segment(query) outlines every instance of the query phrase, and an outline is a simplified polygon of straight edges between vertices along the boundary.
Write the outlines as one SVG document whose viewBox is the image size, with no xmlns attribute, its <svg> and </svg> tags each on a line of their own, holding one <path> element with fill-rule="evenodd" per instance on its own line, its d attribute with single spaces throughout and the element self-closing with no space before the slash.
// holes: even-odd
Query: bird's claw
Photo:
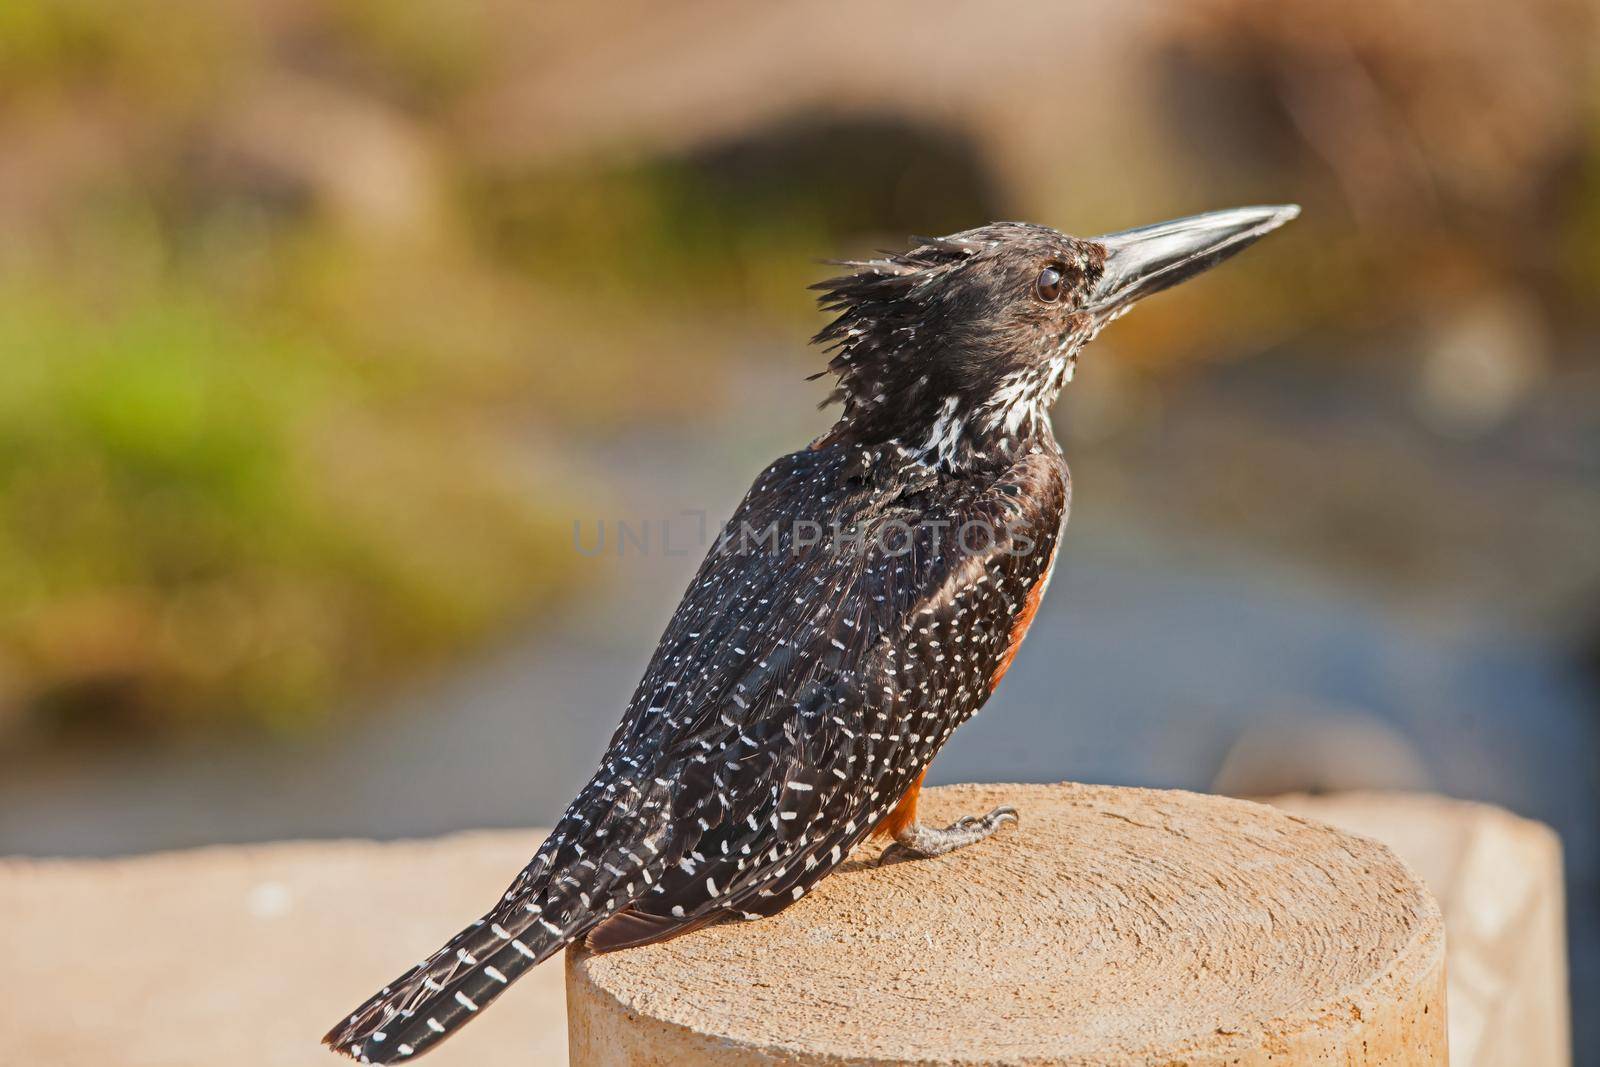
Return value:
<svg viewBox="0 0 1600 1067">
<path fill-rule="evenodd" d="M 926 858 L 941 855 L 987 838 L 1008 822 L 1020 822 L 1016 808 L 1001 805 L 984 815 L 970 815 L 961 818 L 942 830 L 914 824 L 897 834 L 896 839 L 878 858 L 878 865 L 914 858 Z"/>
<path fill-rule="evenodd" d="M 963 817 L 949 828 L 965 830 L 980 827 L 993 831 L 1007 821 L 1019 822 L 1017 810 L 1010 806 L 999 806 L 984 815 L 971 815 Z"/>
</svg>

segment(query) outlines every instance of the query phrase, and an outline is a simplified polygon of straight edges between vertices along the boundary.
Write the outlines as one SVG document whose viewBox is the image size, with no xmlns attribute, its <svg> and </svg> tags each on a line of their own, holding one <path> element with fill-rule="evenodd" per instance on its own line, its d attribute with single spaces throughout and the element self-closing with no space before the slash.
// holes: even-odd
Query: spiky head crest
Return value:
<svg viewBox="0 0 1600 1067">
<path fill-rule="evenodd" d="M 956 467 L 993 452 L 1008 453 L 1041 432 L 1049 433 L 1048 410 L 1070 373 L 1078 351 L 1099 326 L 1081 310 L 1106 261 L 1104 248 L 1040 225 L 997 223 L 940 238 L 916 238 L 916 247 L 876 259 L 840 263 L 851 271 L 818 284 L 820 307 L 838 315 L 812 339 L 832 353 L 828 368 L 838 379 L 830 400 L 843 404 L 840 420 L 826 439 L 871 443 L 894 442 L 935 462 Z"/>
</svg>

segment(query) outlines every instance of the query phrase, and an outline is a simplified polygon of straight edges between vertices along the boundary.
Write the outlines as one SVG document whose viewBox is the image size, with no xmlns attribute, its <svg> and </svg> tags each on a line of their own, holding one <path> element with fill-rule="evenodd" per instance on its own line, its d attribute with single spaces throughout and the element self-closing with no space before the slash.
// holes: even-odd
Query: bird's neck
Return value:
<svg viewBox="0 0 1600 1067">
<path fill-rule="evenodd" d="M 847 443 L 895 447 L 918 463 L 951 471 L 961 471 L 1009 462 L 1040 445 L 1055 447 L 1050 409 L 1070 371 L 1070 362 L 1060 367 L 1041 367 L 1037 373 L 1008 377 L 993 389 L 974 396 L 953 390 L 892 418 L 893 405 L 887 402 L 846 411 L 819 444 Z"/>
<path fill-rule="evenodd" d="M 905 315 L 867 314 L 852 308 L 824 329 L 816 339 L 833 347 L 828 369 L 839 379 L 830 400 L 842 402 L 840 420 L 826 439 L 877 445 L 893 443 L 928 464 L 956 470 L 990 458 L 1003 460 L 1052 432 L 1048 413 L 1074 368 L 1076 356 L 1088 336 L 1075 332 L 1049 348 L 1015 347 L 1035 343 L 1001 332 L 954 327 L 939 329 Z"/>
</svg>

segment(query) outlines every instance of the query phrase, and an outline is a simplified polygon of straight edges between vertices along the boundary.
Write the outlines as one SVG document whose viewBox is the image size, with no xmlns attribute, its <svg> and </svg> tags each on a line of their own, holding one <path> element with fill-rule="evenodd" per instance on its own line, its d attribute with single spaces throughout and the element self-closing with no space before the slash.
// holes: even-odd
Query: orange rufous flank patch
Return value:
<svg viewBox="0 0 1600 1067">
<path fill-rule="evenodd" d="M 874 837 L 891 837 L 899 833 L 915 822 L 918 798 L 926 773 L 925 768 L 908 789 L 896 805 L 872 831 Z"/>
<path fill-rule="evenodd" d="M 991 692 L 996 688 L 1011 665 L 1035 617 L 1050 577 L 1051 567 L 1047 566 L 1044 573 L 1028 593 L 1022 609 L 1014 619 L 1008 645 L 1001 657 L 990 680 Z"/>
</svg>

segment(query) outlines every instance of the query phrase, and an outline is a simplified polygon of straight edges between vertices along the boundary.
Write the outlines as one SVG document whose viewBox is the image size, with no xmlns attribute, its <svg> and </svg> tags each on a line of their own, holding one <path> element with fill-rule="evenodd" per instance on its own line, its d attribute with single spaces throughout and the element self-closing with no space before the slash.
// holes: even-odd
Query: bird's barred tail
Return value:
<svg viewBox="0 0 1600 1067">
<path fill-rule="evenodd" d="M 525 972 L 583 933 L 548 919 L 538 903 L 509 900 L 455 936 L 437 952 L 381 990 L 322 1038 L 325 1045 L 360 1062 L 382 1064 L 401 1062 L 419 1054 L 468 1022 Z"/>
</svg>

